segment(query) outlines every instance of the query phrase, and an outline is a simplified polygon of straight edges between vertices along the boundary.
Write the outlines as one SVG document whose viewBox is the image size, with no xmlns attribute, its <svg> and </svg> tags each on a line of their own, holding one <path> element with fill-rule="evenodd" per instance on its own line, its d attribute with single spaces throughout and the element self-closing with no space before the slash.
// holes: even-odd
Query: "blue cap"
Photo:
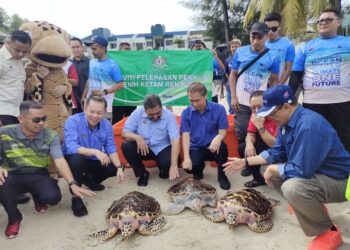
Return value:
<svg viewBox="0 0 350 250">
<path fill-rule="evenodd" d="M 108 42 L 104 37 L 100 36 L 96 36 L 92 38 L 91 43 L 95 43 L 101 45 L 103 47 L 107 48 L 108 44 Z"/>
<path fill-rule="evenodd" d="M 269 115 L 276 107 L 282 105 L 286 103 L 292 103 L 295 98 L 295 97 L 291 88 L 287 85 L 278 85 L 267 89 L 263 94 L 263 106 L 257 111 L 257 115 L 261 117 L 265 117 Z"/>
</svg>

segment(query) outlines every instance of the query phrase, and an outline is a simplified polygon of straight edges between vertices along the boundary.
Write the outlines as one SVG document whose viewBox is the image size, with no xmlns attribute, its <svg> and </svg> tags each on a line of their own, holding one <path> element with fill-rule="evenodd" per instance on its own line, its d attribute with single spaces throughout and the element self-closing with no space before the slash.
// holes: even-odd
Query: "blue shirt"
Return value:
<svg viewBox="0 0 350 250">
<path fill-rule="evenodd" d="M 228 124 L 226 110 L 222 105 L 215 103 L 206 101 L 206 107 L 203 113 L 196 110 L 191 106 L 187 107 L 182 113 L 181 118 L 181 132 L 190 132 L 190 149 L 197 149 L 201 147 L 208 147 L 215 136 L 217 136 L 219 130 L 228 128 Z"/>
<path fill-rule="evenodd" d="M 264 55 L 248 69 L 239 77 L 236 83 L 236 91 L 239 103 L 250 107 L 250 95 L 257 90 L 266 90 L 271 73 L 278 75 L 279 71 L 279 67 L 280 61 L 278 55 L 274 52 L 270 50 Z M 240 71 L 249 63 L 256 57 L 261 53 L 257 52 L 252 52 L 250 45 L 238 48 L 233 57 L 232 62 L 232 70 Z"/>
<path fill-rule="evenodd" d="M 162 114 L 159 120 L 153 121 L 148 118 L 147 114 L 143 108 L 139 108 L 131 113 L 124 126 L 123 132 L 129 132 L 137 134 L 143 137 L 148 146 L 156 155 L 171 144 L 171 141 L 175 140 L 180 138 L 178 125 L 176 121 L 175 117 L 173 113 L 167 109 L 162 109 Z"/>
<path fill-rule="evenodd" d="M 123 81 L 122 73 L 117 63 L 109 58 L 104 59 L 106 60 L 102 60 L 92 59 L 90 60 L 89 69 L 88 94 L 90 96 L 92 90 L 100 90 L 107 89 L 111 88 L 115 84 Z M 112 113 L 112 105 L 113 101 L 114 93 L 109 94 L 104 96 L 107 102 L 107 111 Z"/>
<path fill-rule="evenodd" d="M 284 70 L 285 72 L 285 64 L 288 62 L 293 62 L 295 55 L 295 48 L 293 42 L 289 39 L 285 37 L 279 37 L 278 39 L 274 41 L 269 41 L 268 39 L 265 43 L 265 46 L 270 49 L 278 55 L 280 59 L 280 67 L 279 80 Z M 281 83 L 284 84 L 286 83 Z"/>
<path fill-rule="evenodd" d="M 303 103 L 320 104 L 326 104 L 347 102 L 350 101 L 350 37 L 337 36 L 329 39 L 319 37 L 301 45 L 296 54 L 292 69 L 294 71 L 304 71 L 303 84 L 304 94 Z"/>
<path fill-rule="evenodd" d="M 336 132 L 332 127 L 322 116 L 317 113 L 299 106 L 292 115 L 287 125 L 280 127 L 274 147 L 265 151 L 260 154 L 270 164 L 278 162 L 288 162 L 277 167 L 281 177 L 286 179 L 295 177 L 304 178 L 311 178 L 316 173 L 323 174 L 336 179 L 345 179 L 349 177 L 350 169 L 350 155 L 345 149 Z"/>
<path fill-rule="evenodd" d="M 85 113 L 82 112 L 69 117 L 66 121 L 64 125 L 64 133 L 63 154 L 66 155 L 77 154 L 79 147 L 82 147 L 99 150 L 109 155 L 113 153 L 117 152 L 116 146 L 114 140 L 113 128 L 109 121 L 103 118 L 96 127 L 97 128 L 91 129 L 89 128 Z M 96 160 L 98 159 L 94 156 L 93 156 L 87 158 Z"/>
</svg>

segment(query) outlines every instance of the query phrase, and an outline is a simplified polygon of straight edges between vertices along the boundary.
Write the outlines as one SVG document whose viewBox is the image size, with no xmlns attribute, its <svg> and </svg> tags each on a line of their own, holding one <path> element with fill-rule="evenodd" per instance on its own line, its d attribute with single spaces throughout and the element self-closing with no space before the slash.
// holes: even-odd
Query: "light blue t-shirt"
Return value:
<svg viewBox="0 0 350 250">
<path fill-rule="evenodd" d="M 108 89 L 117 83 L 122 82 L 123 80 L 122 74 L 118 65 L 116 62 L 109 58 L 102 61 L 95 59 L 90 60 L 89 70 L 88 91 L 88 96 L 90 96 L 92 90 L 99 90 Z M 104 96 L 107 102 L 107 112 L 112 112 L 112 105 L 113 101 L 114 93 Z"/>
<path fill-rule="evenodd" d="M 295 48 L 293 42 L 289 39 L 285 37 L 279 37 L 278 39 L 274 41 L 270 41 L 268 40 L 265 42 L 265 46 L 271 50 L 279 55 L 280 63 L 279 80 L 281 76 L 285 70 L 285 66 L 287 62 L 293 62 L 295 55 Z M 281 84 L 287 84 L 288 82 L 288 78 L 287 81 Z"/>
<path fill-rule="evenodd" d="M 237 96 L 239 103 L 247 106 L 251 105 L 249 103 L 250 96 L 254 91 L 259 90 L 266 90 L 267 86 L 271 73 L 278 75 L 279 71 L 279 67 L 280 61 L 278 56 L 274 52 L 270 50 L 262 57 L 244 72 L 238 79 L 236 85 L 236 90 Z M 251 46 L 249 45 L 237 49 L 232 60 L 232 70 L 237 70 L 238 74 L 242 68 L 254 59 L 260 53 L 252 52 L 251 50 Z"/>
<path fill-rule="evenodd" d="M 162 109 L 162 114 L 160 119 L 155 122 L 148 118 L 147 114 L 143 107 L 134 110 L 127 120 L 123 128 L 123 132 L 131 132 L 139 135 L 143 137 L 148 146 L 156 155 L 171 144 L 171 141 L 180 138 L 179 133 L 179 128 L 177 124 L 176 119 L 173 113 L 167 109 Z"/>
<path fill-rule="evenodd" d="M 337 36 L 332 38 L 316 38 L 300 46 L 296 54 L 292 69 L 294 71 L 304 71 L 303 83 L 304 91 L 303 103 L 319 104 L 340 103 L 350 101 L 350 37 Z"/>
</svg>

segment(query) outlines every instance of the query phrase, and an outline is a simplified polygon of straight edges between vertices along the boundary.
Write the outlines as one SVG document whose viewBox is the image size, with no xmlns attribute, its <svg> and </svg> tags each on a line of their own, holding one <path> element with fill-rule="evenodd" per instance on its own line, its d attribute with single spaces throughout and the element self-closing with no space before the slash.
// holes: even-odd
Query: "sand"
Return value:
<svg viewBox="0 0 350 250">
<path fill-rule="evenodd" d="M 193 250 L 226 249 L 240 249 L 244 250 L 267 249 L 275 250 L 280 249 L 306 249 L 311 238 L 305 237 L 299 226 L 295 216 L 288 215 L 286 202 L 279 195 L 276 191 L 266 186 L 256 188 L 268 197 L 281 200 L 281 204 L 274 208 L 273 220 L 274 226 L 270 232 L 260 234 L 253 232 L 245 225 L 240 225 L 230 231 L 226 223 L 215 224 L 205 219 L 202 215 L 187 209 L 179 215 L 167 216 L 168 224 L 165 230 L 154 236 L 142 236 L 136 232 L 128 241 L 121 241 L 117 239 L 112 239 L 103 244 L 93 247 L 86 240 L 86 235 L 106 227 L 105 212 L 113 201 L 131 191 L 138 190 L 156 198 L 163 207 L 171 202 L 166 192 L 168 188 L 179 180 L 189 175 L 180 170 L 181 178 L 174 181 L 163 180 L 158 177 L 158 168 L 152 168 L 148 187 L 138 187 L 132 169 L 126 169 L 126 182 L 118 185 L 116 178 L 110 178 L 103 183 L 106 187 L 105 191 L 99 192 L 95 197 L 84 199 L 89 211 L 88 216 L 77 218 L 72 214 L 70 196 L 67 186 L 64 180 L 59 181 L 63 196 L 62 201 L 56 206 L 52 206 L 43 214 L 33 213 L 33 202 L 18 206 L 25 217 L 25 222 L 18 237 L 10 240 L 6 239 L 3 233 L 7 222 L 7 215 L 1 206 L 0 211 L 0 249 L 31 249 L 35 250 L 46 249 L 138 249 L 146 250 L 151 249 L 189 249 Z M 350 210 L 349 203 L 326 205 L 333 219 L 341 228 L 345 242 L 340 249 L 350 249 Z M 220 189 L 217 180 L 215 168 L 205 167 L 204 181 L 216 187 L 220 197 L 227 192 Z M 232 186 L 231 190 L 238 190 L 243 188 L 243 183 L 252 177 L 229 176 Z"/>
</svg>

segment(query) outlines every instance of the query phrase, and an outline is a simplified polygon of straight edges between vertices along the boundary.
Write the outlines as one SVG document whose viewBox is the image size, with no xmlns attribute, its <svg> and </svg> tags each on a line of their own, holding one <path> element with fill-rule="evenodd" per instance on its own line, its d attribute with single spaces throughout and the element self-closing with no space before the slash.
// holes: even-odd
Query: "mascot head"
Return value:
<svg viewBox="0 0 350 250">
<path fill-rule="evenodd" d="M 30 21 L 23 23 L 20 27 L 20 29 L 27 32 L 31 35 L 32 40 L 32 44 L 31 51 L 28 57 L 32 61 L 48 67 L 59 68 L 64 66 L 71 55 L 71 51 L 69 45 L 69 36 L 67 32 L 56 26 L 47 22 L 43 21 Z"/>
</svg>

